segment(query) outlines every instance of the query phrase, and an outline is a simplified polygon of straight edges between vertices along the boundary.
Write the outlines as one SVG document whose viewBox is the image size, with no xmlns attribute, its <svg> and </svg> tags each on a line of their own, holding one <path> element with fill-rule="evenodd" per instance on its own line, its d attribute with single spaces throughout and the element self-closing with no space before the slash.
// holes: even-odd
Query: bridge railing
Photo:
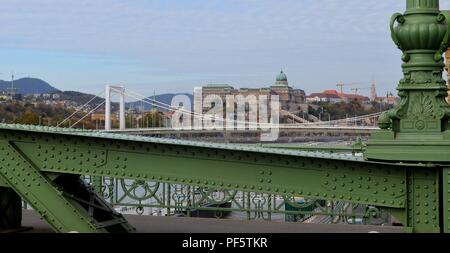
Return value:
<svg viewBox="0 0 450 253">
<path fill-rule="evenodd" d="M 149 181 L 123 179 L 107 177 L 97 177 L 85 176 L 85 181 L 92 185 L 117 212 L 142 215 L 166 216 L 206 217 L 213 218 L 229 218 L 245 220 L 272 220 L 292 222 L 339 223 L 351 223 L 356 220 L 362 221 L 366 224 L 383 224 L 389 222 L 389 218 L 381 215 L 378 209 L 375 213 L 373 207 L 369 208 L 364 205 L 358 205 L 338 201 L 334 202 L 317 199 L 305 199 L 301 196 L 288 196 L 269 194 L 264 194 L 247 191 L 224 190 L 213 188 L 207 188 L 178 184 L 161 183 Z"/>
</svg>

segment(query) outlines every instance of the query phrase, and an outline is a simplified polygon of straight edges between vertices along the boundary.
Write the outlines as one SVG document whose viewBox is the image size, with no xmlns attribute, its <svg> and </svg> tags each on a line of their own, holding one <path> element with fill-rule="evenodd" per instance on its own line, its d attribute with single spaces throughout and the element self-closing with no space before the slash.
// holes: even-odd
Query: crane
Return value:
<svg viewBox="0 0 450 253">
<path fill-rule="evenodd" d="M 352 89 L 350 90 L 355 92 L 355 95 L 358 95 L 358 91 L 360 90 L 364 90 L 372 88 L 370 87 L 359 87 L 355 88 L 350 88 Z"/>
<path fill-rule="evenodd" d="M 350 86 L 355 85 L 360 83 L 354 82 L 352 83 L 339 83 L 335 85 L 340 88 L 340 94 L 343 94 L 343 87 L 346 86 Z"/>
</svg>

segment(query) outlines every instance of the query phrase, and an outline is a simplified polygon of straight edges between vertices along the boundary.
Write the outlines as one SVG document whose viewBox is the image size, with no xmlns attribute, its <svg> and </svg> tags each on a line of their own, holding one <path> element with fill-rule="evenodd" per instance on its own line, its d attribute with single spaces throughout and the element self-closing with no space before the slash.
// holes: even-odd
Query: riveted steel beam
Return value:
<svg viewBox="0 0 450 253">
<path fill-rule="evenodd" d="M 99 197 L 92 191 L 85 186 L 79 177 L 68 175 L 56 175 L 48 176 L 34 163 L 29 158 L 14 142 L 4 140 L 0 140 L 0 148 L 2 155 L 0 159 L 0 174 L 4 181 L 12 188 L 38 212 L 56 231 L 63 232 L 75 231 L 80 232 L 132 232 L 133 228 L 128 225 L 121 215 L 116 213 Z M 104 222 L 111 224 L 112 221 L 118 222 L 114 226 L 109 229 L 105 229 Z"/>
<path fill-rule="evenodd" d="M 58 231 L 96 232 L 95 227 L 90 223 L 89 218 L 82 213 L 62 196 L 62 192 L 31 163 L 25 159 L 11 143 L 5 140 L 0 140 L 0 149 L 3 154 L 0 164 L 0 172 L 4 180 L 24 199 L 37 210 L 44 219 Z"/>
<path fill-rule="evenodd" d="M 408 169 L 407 172 L 408 181 L 407 188 L 407 221 L 408 227 L 413 228 L 412 232 L 440 232 L 440 220 L 439 216 L 440 210 L 439 188 L 440 182 L 440 170 L 418 169 Z"/>
<path fill-rule="evenodd" d="M 135 179 L 146 179 L 155 181 L 222 188 L 227 189 L 248 190 L 278 194 L 299 195 L 311 198 L 352 201 L 365 204 L 403 208 L 406 201 L 406 175 L 401 166 L 366 162 L 352 158 L 331 159 L 326 155 L 305 156 L 308 153 L 266 149 L 264 153 L 251 147 L 238 150 L 226 150 L 214 147 L 196 146 L 185 146 L 184 142 L 169 144 L 135 141 L 97 138 L 52 134 L 35 134 L 16 132 L 11 132 L 2 135 L 10 139 L 41 171 L 73 174 Z"/>
<path fill-rule="evenodd" d="M 443 222 L 443 231 L 446 233 L 450 233 L 450 168 L 448 167 L 444 169 L 443 168 L 442 177 L 442 183 L 443 187 L 442 192 L 442 198 L 443 206 L 442 204 L 443 218 L 442 216 Z"/>
<path fill-rule="evenodd" d="M 90 132 L 77 132 L 29 127 L 4 126 L 0 131 L 0 140 L 14 146 L 39 173 L 65 176 L 70 175 L 85 175 L 144 180 L 237 190 L 260 192 L 283 195 L 301 195 L 307 198 L 343 201 L 379 206 L 389 210 L 400 217 L 401 222 L 415 232 L 431 232 L 439 230 L 439 210 L 434 208 L 440 203 L 431 201 L 438 199 L 438 190 L 434 191 L 439 184 L 438 179 L 439 165 L 423 164 L 385 163 L 366 161 L 359 157 L 349 155 L 276 149 L 241 145 L 228 145 L 168 140 L 144 137 L 138 137 Z M 5 158 L 11 155 L 2 151 L 1 157 Z M 15 189 L 20 193 L 26 189 Z M 417 210 L 417 204 L 423 205 Z M 2 173 L 9 172 L 3 169 Z"/>
</svg>

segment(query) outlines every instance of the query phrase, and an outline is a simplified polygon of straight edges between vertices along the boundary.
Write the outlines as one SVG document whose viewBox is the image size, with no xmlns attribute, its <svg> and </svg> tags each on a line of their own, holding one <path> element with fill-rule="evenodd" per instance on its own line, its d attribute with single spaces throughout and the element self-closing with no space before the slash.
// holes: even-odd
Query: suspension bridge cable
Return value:
<svg viewBox="0 0 450 253">
<path fill-rule="evenodd" d="M 215 121 L 224 122 L 228 122 L 221 117 L 216 117 L 212 115 L 208 115 L 196 113 L 191 111 L 185 110 L 181 108 L 177 108 L 167 104 L 148 98 L 147 98 L 128 89 L 127 88 L 127 93 L 124 94 L 127 95 L 135 99 L 145 102 L 154 106 L 168 110 L 172 112 L 179 112 L 186 115 L 186 114 L 197 118 L 205 119 L 214 119 Z M 259 122 L 241 121 L 234 121 L 232 122 L 240 124 L 259 125 L 264 125 L 273 126 L 277 124 Z M 163 105 L 158 105 L 153 102 L 156 102 Z M 149 100 L 151 101 L 146 101 Z"/>
<path fill-rule="evenodd" d="M 205 119 L 213 119 L 217 121 L 223 122 L 227 123 L 225 122 L 227 121 L 220 117 L 218 118 L 214 116 L 194 113 L 193 112 L 177 108 L 173 108 L 172 106 L 168 107 L 159 105 L 157 105 L 154 103 L 145 100 L 148 98 L 146 98 L 141 96 L 141 98 L 134 96 L 130 94 L 125 94 L 135 99 L 137 99 L 146 103 L 149 104 L 168 110 L 172 112 L 180 112 L 180 113 L 198 118 Z M 256 125 L 260 125 L 277 126 L 276 124 L 268 123 L 263 123 L 244 121 L 232 121 L 234 122 L 243 124 Z"/>
<path fill-rule="evenodd" d="M 104 93 L 106 92 L 104 91 L 103 91 L 99 93 L 92 98 L 82 106 L 73 113 L 58 124 L 57 125 L 56 127 L 58 127 L 71 118 L 76 114 L 82 109 L 86 106 L 96 98 L 103 94 Z"/>
<path fill-rule="evenodd" d="M 101 106 L 106 103 L 105 102 L 104 100 L 102 103 L 101 103 L 96 107 L 89 112 L 80 119 L 77 122 L 70 126 L 70 128 L 72 128 L 85 118 L 100 107 Z"/>
<path fill-rule="evenodd" d="M 151 105 L 155 105 L 154 102 L 164 105 L 164 108 L 162 105 L 161 108 L 167 109 L 169 109 L 165 107 L 175 108 L 173 109 L 179 111 L 184 111 L 187 113 L 194 114 L 200 116 L 204 116 L 203 114 L 199 114 L 194 112 L 183 110 L 161 102 L 148 98 L 145 97 L 139 94 L 128 89 L 125 89 L 130 93 L 132 93 L 141 98 L 139 98 L 133 97 L 136 99 L 141 100 L 150 100 Z M 315 125 L 320 124 L 324 124 L 336 122 L 351 120 L 363 119 L 368 118 L 374 116 L 378 116 L 383 112 L 378 112 L 376 113 L 358 116 L 350 118 L 347 118 L 329 121 L 320 121 L 318 124 L 317 122 L 301 123 L 299 124 L 310 124 Z"/>
<path fill-rule="evenodd" d="M 175 111 L 191 115 L 195 117 L 210 118 L 220 121 L 224 121 L 223 118 L 217 118 L 211 115 L 205 115 L 201 114 L 199 115 L 190 111 L 185 110 L 177 108 L 172 109 L 173 107 L 169 105 L 144 97 L 141 95 L 131 91 L 127 89 L 128 90 L 127 95 L 135 99 L 141 100 L 147 103 L 173 112 Z M 293 125 L 300 126 L 314 126 L 327 125 L 339 123 L 344 122 L 361 120 L 375 118 L 382 113 L 374 113 L 372 114 L 364 115 L 351 118 L 348 118 L 330 121 L 313 122 L 307 123 L 303 123 L 295 124 Z M 244 123 L 253 124 L 266 125 L 264 124 L 274 125 L 269 123 L 264 123 L 250 122 L 246 121 Z M 157 105 L 153 102 L 157 102 L 164 105 L 166 106 Z M 130 93 L 136 94 L 134 96 L 130 94 Z M 145 101 L 149 99 L 151 101 Z M 242 122 L 237 122 L 240 123 Z"/>
</svg>

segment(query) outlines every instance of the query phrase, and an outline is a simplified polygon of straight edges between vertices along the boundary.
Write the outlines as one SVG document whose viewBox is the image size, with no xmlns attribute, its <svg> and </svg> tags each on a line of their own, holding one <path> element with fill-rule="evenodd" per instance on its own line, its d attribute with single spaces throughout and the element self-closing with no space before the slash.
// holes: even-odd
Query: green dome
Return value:
<svg viewBox="0 0 450 253">
<path fill-rule="evenodd" d="M 287 77 L 285 73 L 281 70 L 279 74 L 277 75 L 276 80 L 278 82 L 287 82 Z"/>
</svg>

